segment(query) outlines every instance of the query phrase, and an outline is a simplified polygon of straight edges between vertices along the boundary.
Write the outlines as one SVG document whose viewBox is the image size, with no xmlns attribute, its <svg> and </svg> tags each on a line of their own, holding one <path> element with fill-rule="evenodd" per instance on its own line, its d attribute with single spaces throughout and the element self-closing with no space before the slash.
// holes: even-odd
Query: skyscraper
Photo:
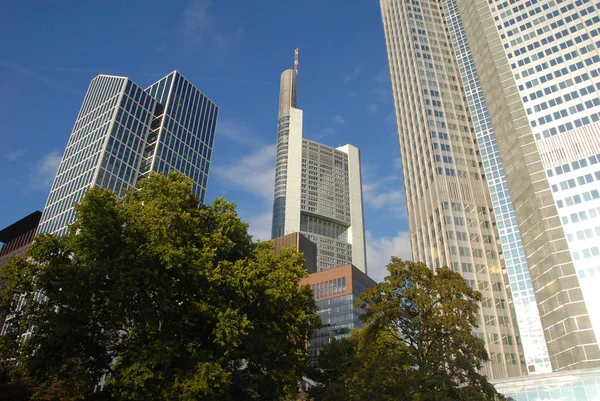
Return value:
<svg viewBox="0 0 600 401">
<path fill-rule="evenodd" d="M 388 51 L 406 193 L 413 259 L 426 263 L 433 268 L 448 266 L 463 275 L 469 285 L 483 293 L 478 327 L 473 334 L 485 340 L 490 359 L 482 371 L 491 379 L 520 376 L 525 369 L 511 294 L 507 288 L 508 282 L 490 197 L 467 103 L 460 81 L 460 72 L 454 56 L 446 22 L 439 2 L 435 0 L 416 1 L 380 0 Z"/>
<path fill-rule="evenodd" d="M 600 228 L 596 230 L 600 213 L 600 163 L 600 100 L 598 94 L 600 87 L 600 57 L 598 35 L 600 31 L 600 6 L 588 1 L 531 1 L 516 4 L 481 1 L 458 1 L 458 7 L 486 101 L 500 156 L 504 164 L 507 187 L 511 194 L 541 318 L 553 371 L 600 367 L 600 350 L 597 345 L 600 332 L 600 298 L 596 290 L 600 284 Z"/>
<path fill-rule="evenodd" d="M 177 170 L 189 176 L 194 181 L 193 192 L 204 202 L 210 163 L 219 108 L 214 103 L 178 72 L 174 71 L 144 90 L 126 77 L 100 75 L 92 80 L 65 150 L 44 209 L 38 233 L 55 233 L 61 235 L 67 232 L 69 224 L 75 220 L 74 203 L 81 201 L 87 189 L 95 186 L 111 189 L 121 196 L 125 189 L 136 185 L 137 181 L 152 172 L 165 174 L 172 170 Z"/>
<path fill-rule="evenodd" d="M 303 111 L 297 108 L 297 62 L 295 68 L 284 71 L 281 76 L 279 108 L 274 201 L 273 210 L 272 239 L 291 233 L 300 232 L 317 245 L 317 271 L 324 270 L 348 264 L 352 264 L 362 271 L 366 273 L 366 257 L 363 216 L 361 171 L 359 150 L 351 145 L 334 148 L 312 141 L 303 139 Z"/>
<path fill-rule="evenodd" d="M 599 216 L 600 144 L 599 128 L 600 42 L 593 39 L 600 34 L 600 6 L 587 1 L 503 1 L 471 0 L 413 1 L 381 0 L 401 149 L 410 208 L 419 207 L 421 194 L 415 195 L 427 177 L 415 169 L 415 155 L 407 154 L 411 150 L 435 168 L 451 169 L 464 170 L 464 162 L 476 162 L 470 167 L 483 169 L 492 204 L 505 266 L 523 341 L 529 373 L 592 368 L 600 367 L 600 353 L 598 346 L 600 299 L 593 290 L 600 284 Z M 432 230 L 417 220 L 410 223 L 414 250 L 422 232 Z M 476 140 L 475 158 L 464 157 L 458 142 L 461 136 L 465 144 Z M 419 132 L 418 143 L 410 142 L 410 130 Z M 423 260 L 423 253 L 413 253 Z M 446 196 L 441 190 L 436 196 Z"/>
</svg>

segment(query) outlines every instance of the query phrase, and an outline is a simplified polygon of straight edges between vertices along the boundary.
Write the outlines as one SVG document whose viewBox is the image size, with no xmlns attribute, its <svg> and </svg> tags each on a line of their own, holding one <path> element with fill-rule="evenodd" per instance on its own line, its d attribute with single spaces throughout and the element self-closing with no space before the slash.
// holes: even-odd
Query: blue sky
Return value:
<svg viewBox="0 0 600 401">
<path fill-rule="evenodd" d="M 268 239 L 270 233 L 279 77 L 282 71 L 293 66 L 293 49 L 299 46 L 300 58 L 298 107 L 304 110 L 304 137 L 334 146 L 350 143 L 361 149 L 369 276 L 383 278 L 383 268 L 392 254 L 410 258 L 406 211 L 384 38 L 378 2 L 370 0 L 305 0 L 301 1 L 245 0 L 206 0 L 162 2 L 148 0 L 121 2 L 57 2 L 10 2 L 4 5 L 0 20 L 0 117 L 0 227 L 6 226 L 44 205 L 58 164 L 90 80 L 100 73 L 126 76 L 145 87 L 176 68 L 221 107 L 209 181 L 208 202 L 219 195 L 235 201 L 242 218 L 250 224 L 250 232 L 258 239 Z"/>
</svg>

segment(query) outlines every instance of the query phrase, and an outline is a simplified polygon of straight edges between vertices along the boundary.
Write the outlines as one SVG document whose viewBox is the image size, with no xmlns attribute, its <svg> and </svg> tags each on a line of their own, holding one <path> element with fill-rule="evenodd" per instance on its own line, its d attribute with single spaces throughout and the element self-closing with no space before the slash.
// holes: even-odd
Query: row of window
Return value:
<svg viewBox="0 0 600 401">
<path fill-rule="evenodd" d="M 104 77 L 100 76 L 93 79 L 88 90 L 87 94 L 73 129 L 73 132 L 77 132 L 91 120 L 95 119 L 99 115 L 104 113 L 107 108 L 111 108 L 121 92 L 123 82 L 123 78 L 109 77 Z M 112 100 L 113 104 L 109 105 Z"/>
<path fill-rule="evenodd" d="M 596 246 L 590 248 L 586 248 L 580 251 L 574 251 L 573 254 L 573 260 L 586 259 L 599 256 L 600 256 L 600 249 Z"/>
<path fill-rule="evenodd" d="M 558 200 L 557 203 L 558 208 L 568 207 L 574 205 L 590 201 L 594 199 L 600 199 L 600 193 L 597 189 L 593 190 L 572 196 L 567 197 L 563 200 Z"/>
<path fill-rule="evenodd" d="M 583 185 L 594 182 L 594 175 L 596 180 L 600 181 L 600 171 L 596 171 L 593 175 L 591 173 L 574 178 L 562 181 L 558 184 L 553 184 L 551 188 L 553 192 L 557 192 L 560 190 L 565 190 L 569 189 L 574 188 L 578 185 Z"/>
<path fill-rule="evenodd" d="M 580 159 L 557 167 L 553 169 L 549 169 L 546 171 L 548 176 L 552 177 L 555 175 L 559 175 L 580 169 L 588 166 L 589 165 L 594 165 L 600 163 L 600 154 L 596 154 L 598 155 L 593 155 L 589 157 Z"/>
<path fill-rule="evenodd" d="M 589 218 L 597 218 L 600 214 L 600 207 L 593 207 L 588 210 L 570 214 L 569 216 L 562 216 L 561 221 L 563 225 L 567 225 L 571 223 L 577 223 L 581 221 L 585 221 Z"/>
<path fill-rule="evenodd" d="M 315 299 L 337 295 L 346 293 L 346 276 L 314 284 L 310 285 L 313 292 Z"/>
<path fill-rule="evenodd" d="M 570 243 L 571 242 L 593 238 L 595 236 L 596 236 L 600 237 L 600 226 L 596 226 L 592 231 L 592 228 L 587 228 L 583 230 L 579 230 L 574 233 L 568 233 L 567 235 L 567 239 Z"/>
</svg>

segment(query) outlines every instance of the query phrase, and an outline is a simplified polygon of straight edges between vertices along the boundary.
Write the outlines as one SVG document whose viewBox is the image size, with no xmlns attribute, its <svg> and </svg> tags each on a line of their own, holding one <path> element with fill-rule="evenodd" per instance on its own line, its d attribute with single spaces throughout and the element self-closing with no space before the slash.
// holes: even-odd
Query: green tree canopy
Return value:
<svg viewBox="0 0 600 401">
<path fill-rule="evenodd" d="M 297 394 L 297 384 L 307 364 L 306 339 L 318 322 L 315 303 L 310 288 L 297 284 L 307 274 L 302 267 L 303 255 L 289 249 L 276 255 L 269 243 L 253 244 L 245 225 L 236 214 L 234 204 L 218 198 L 209 206 L 201 206 L 193 193 L 191 180 L 177 173 L 152 175 L 120 199 L 106 189 L 91 189 L 76 207 L 77 220 L 65 237 L 44 235 L 37 237 L 26 258 L 12 259 L 0 274 L 6 285 L 0 292 L 0 302 L 11 312 L 7 335 L 0 338 L 1 370 L 9 373 L 11 390 L 21 386 L 33 393 L 33 399 L 54 400 L 113 399 L 118 400 L 213 400 L 246 399 L 274 400 L 291 398 Z M 103 391 L 97 392 L 99 382 L 106 382 Z"/>
<path fill-rule="evenodd" d="M 316 401 L 333 399 L 333 392 L 343 396 L 337 400 L 385 400 L 440 401 L 453 400 L 476 401 L 500 400 L 504 399 L 478 370 L 483 362 L 489 360 L 483 340 L 473 337 L 472 331 L 477 325 L 476 316 L 481 295 L 469 287 L 460 275 L 447 268 L 437 269 L 436 273 L 423 264 L 393 258 L 388 267 L 389 274 L 383 282 L 364 292 L 356 303 L 365 311 L 361 318 L 366 325 L 362 330 L 353 332 L 350 338 L 331 343 L 321 354 L 320 363 L 323 368 L 315 377 L 320 384 L 312 392 Z M 341 371 L 330 366 L 343 367 Z"/>
</svg>

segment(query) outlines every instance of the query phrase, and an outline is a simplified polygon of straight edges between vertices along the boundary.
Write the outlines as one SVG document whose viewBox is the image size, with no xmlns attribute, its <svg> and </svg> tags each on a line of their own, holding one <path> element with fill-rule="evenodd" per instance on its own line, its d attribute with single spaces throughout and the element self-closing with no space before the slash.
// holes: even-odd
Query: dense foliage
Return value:
<svg viewBox="0 0 600 401">
<path fill-rule="evenodd" d="M 320 384 L 311 391 L 316 401 L 341 400 L 389 400 L 436 401 L 456 400 L 473 401 L 504 400 L 478 371 L 482 362 L 489 360 L 482 340 L 472 336 L 472 329 L 477 326 L 476 315 L 481 295 L 469 287 L 461 276 L 447 268 L 441 268 L 435 272 L 423 264 L 393 258 L 388 267 L 389 274 L 384 281 L 362 294 L 356 303 L 365 311 L 361 317 L 366 326 L 362 330 L 353 332 L 350 338 L 333 342 L 321 352 L 320 368 L 313 377 Z"/>
<path fill-rule="evenodd" d="M 209 206 L 200 206 L 192 191 L 192 181 L 181 175 L 172 173 L 167 176 L 152 175 L 120 199 L 108 190 L 91 189 L 76 209 L 78 219 L 66 237 L 45 235 L 38 237 L 25 258 L 14 259 L 0 272 L 5 284 L 0 293 L 0 302 L 11 314 L 7 335 L 0 337 L 0 393 L 13 395 L 13 399 L 58 400 L 219 400 L 252 399 L 267 400 L 294 399 L 307 362 L 306 338 L 318 322 L 316 307 L 309 287 L 297 285 L 305 275 L 302 254 L 287 249 L 277 256 L 269 243 L 254 244 L 231 203 L 219 198 Z"/>
</svg>

